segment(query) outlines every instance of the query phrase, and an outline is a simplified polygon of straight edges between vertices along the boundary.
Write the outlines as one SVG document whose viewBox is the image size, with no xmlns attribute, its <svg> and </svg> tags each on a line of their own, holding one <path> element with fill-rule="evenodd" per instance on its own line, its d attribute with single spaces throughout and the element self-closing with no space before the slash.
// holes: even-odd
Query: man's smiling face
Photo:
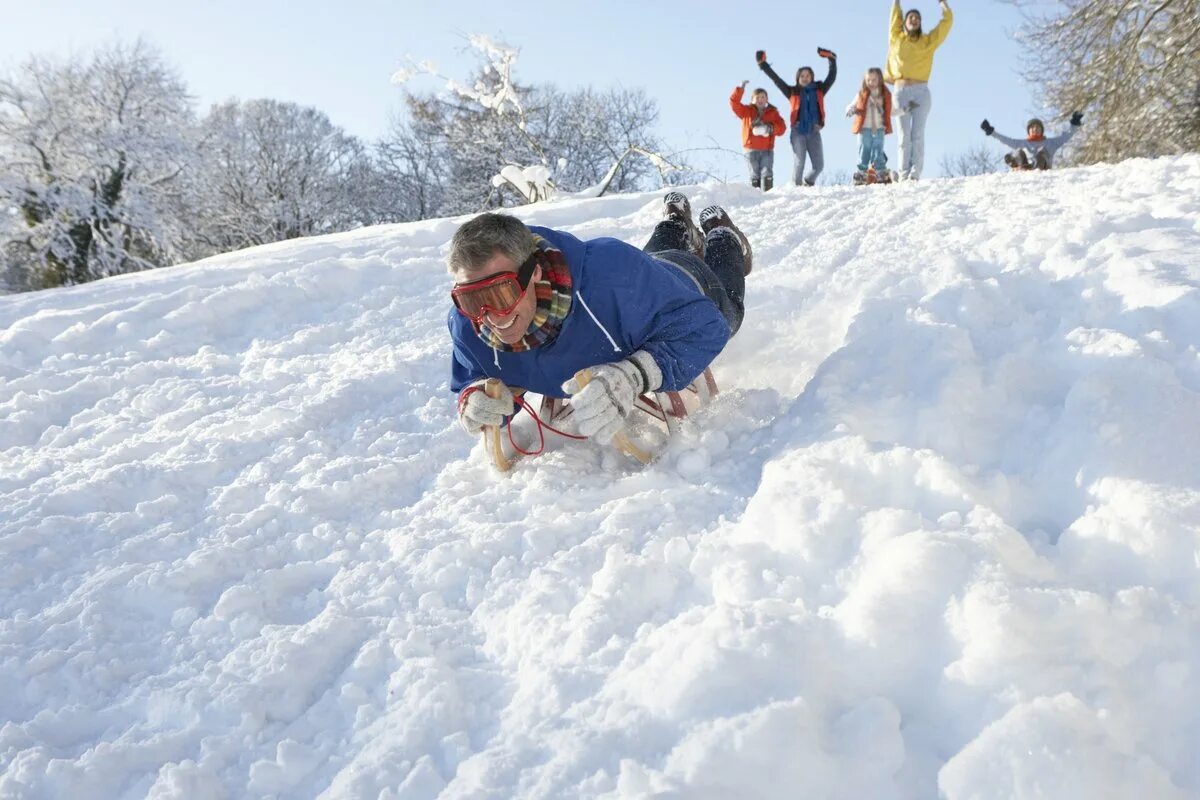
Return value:
<svg viewBox="0 0 1200 800">
<path fill-rule="evenodd" d="M 483 321 L 503 343 L 510 346 L 519 343 L 528 331 L 536 312 L 536 294 L 533 289 L 534 285 L 543 276 L 540 264 L 534 270 L 528 284 L 515 309 L 507 315 L 499 316 L 490 311 L 485 312 Z M 456 273 L 455 277 L 459 283 L 479 281 L 503 272 L 517 272 L 520 266 L 507 256 L 497 251 L 480 269 L 469 274 Z"/>
</svg>

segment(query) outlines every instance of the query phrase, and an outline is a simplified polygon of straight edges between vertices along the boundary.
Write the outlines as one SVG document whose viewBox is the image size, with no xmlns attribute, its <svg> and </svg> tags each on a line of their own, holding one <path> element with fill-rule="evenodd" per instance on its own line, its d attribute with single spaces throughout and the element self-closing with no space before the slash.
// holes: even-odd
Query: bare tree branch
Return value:
<svg viewBox="0 0 1200 800">
<path fill-rule="evenodd" d="M 1048 3 L 1035 0 L 1001 0 L 1021 10 L 1024 20 L 1019 36 L 1027 46 L 1029 82 L 1039 87 L 1043 102 L 1063 119 L 1076 109 L 1088 111 L 1083 136 L 1076 139 L 1069 161 L 1082 164 L 1136 157 L 1148 157 L 1200 150 L 1200 19 L 1200 0 L 1057 0 Z"/>
</svg>

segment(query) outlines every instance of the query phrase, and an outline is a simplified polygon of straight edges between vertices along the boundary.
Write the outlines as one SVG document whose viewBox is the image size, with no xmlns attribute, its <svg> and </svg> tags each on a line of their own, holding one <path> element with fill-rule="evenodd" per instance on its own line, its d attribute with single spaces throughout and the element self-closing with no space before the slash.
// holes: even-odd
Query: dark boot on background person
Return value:
<svg viewBox="0 0 1200 800">
<path fill-rule="evenodd" d="M 767 192 L 771 190 L 773 186 L 773 177 L 764 177 L 762 180 L 762 191 Z"/>
<path fill-rule="evenodd" d="M 1030 170 L 1032 167 L 1024 150 L 1020 150 L 1013 153 L 1009 153 L 1004 156 L 1004 163 L 1014 170 Z"/>
<path fill-rule="evenodd" d="M 686 196 L 679 192 L 671 191 L 664 198 L 664 213 L 666 219 L 677 221 L 685 226 L 686 232 L 687 250 L 703 260 L 705 253 L 705 239 L 693 221 L 690 202 Z"/>
<path fill-rule="evenodd" d="M 700 214 L 700 223 L 703 230 L 706 235 L 719 228 L 726 228 L 734 234 L 741 247 L 743 255 L 743 275 L 749 275 L 752 268 L 752 249 L 748 239 L 739 228 L 735 226 L 728 214 L 722 207 L 714 205 L 704 208 Z"/>
<path fill-rule="evenodd" d="M 760 180 L 757 176 L 751 179 L 751 186 L 754 188 L 760 188 Z"/>
</svg>

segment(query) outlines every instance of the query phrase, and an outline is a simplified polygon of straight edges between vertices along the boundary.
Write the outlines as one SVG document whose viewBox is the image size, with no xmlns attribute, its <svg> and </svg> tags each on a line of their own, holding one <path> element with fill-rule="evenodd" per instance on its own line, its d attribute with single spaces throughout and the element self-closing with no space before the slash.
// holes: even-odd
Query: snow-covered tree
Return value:
<svg viewBox="0 0 1200 800">
<path fill-rule="evenodd" d="M 268 99 L 233 101 L 214 106 L 201 123 L 202 166 L 189 179 L 196 239 L 212 253 L 315 234 L 339 231 L 375 221 L 363 206 L 360 193 L 369 185 L 371 169 L 365 146 L 333 124 L 325 114 L 315 109 Z"/>
<path fill-rule="evenodd" d="M 416 64 L 393 77 L 403 85 L 418 75 L 432 75 L 445 81 L 443 93 L 406 93 L 407 119 L 397 121 L 382 146 L 390 152 L 393 171 L 402 181 L 412 205 L 438 213 L 460 213 L 478 210 L 482 206 L 543 199 L 546 182 L 540 180 L 538 192 L 528 192 L 503 177 L 504 171 L 529 170 L 551 179 L 557 190 L 572 193 L 600 185 L 619 191 L 642 189 L 664 181 L 660 167 L 668 162 L 656 154 L 662 148 L 652 132 L 658 114 L 656 104 L 640 89 L 564 91 L 552 85 L 531 86 L 518 83 L 514 74 L 518 51 L 480 35 L 469 39 L 483 62 L 474 79 L 466 83 L 440 76 L 433 64 Z M 430 185 L 419 177 L 437 176 L 436 190 L 417 198 L 417 187 Z"/>
<path fill-rule="evenodd" d="M 179 200 L 180 178 L 194 152 L 187 139 L 192 117 L 185 85 L 155 50 L 140 41 L 130 45 L 116 44 L 97 51 L 92 57 L 61 60 L 33 58 L 0 82 L 0 213 L 17 212 L 20 224 L 0 227 L 9 278 L 26 289 L 73 284 L 115 274 L 162 265 L 177 255 L 181 233 L 171 212 Z"/>
<path fill-rule="evenodd" d="M 377 190 L 371 193 L 376 198 L 374 206 L 390 216 L 390 221 L 410 221 L 437 217 L 446 207 L 446 188 L 443 177 L 447 168 L 442 147 L 431 136 L 420 135 L 412 126 L 394 117 L 390 133 L 375 146 L 376 174 L 382 180 Z"/>
<path fill-rule="evenodd" d="M 659 118 L 657 104 L 641 89 L 612 89 L 600 91 L 589 88 L 565 92 L 550 85 L 537 90 L 535 120 L 537 130 L 543 132 L 546 149 L 551 159 L 564 161 L 563 167 L 555 171 L 555 182 L 565 191 L 576 191 L 598 184 L 616 163 L 617 167 L 610 184 L 610 190 L 618 192 L 633 191 L 660 185 L 659 152 L 662 146 L 652 131 Z"/>
<path fill-rule="evenodd" d="M 1064 122 L 1073 110 L 1087 110 L 1083 134 L 1073 145 L 1070 160 L 1080 164 L 1200 150 L 1200 0 L 1054 0 L 1008 0 L 1026 12 L 1021 34 L 1030 57 L 1029 79 L 1040 88 L 1047 107 L 1056 110 Z"/>
<path fill-rule="evenodd" d="M 526 203 L 534 203 L 553 197 L 556 189 L 551 169 L 541 165 L 522 168 L 514 165 L 504 166 L 492 180 L 493 187 L 497 189 L 507 187 L 517 192 Z"/>
</svg>

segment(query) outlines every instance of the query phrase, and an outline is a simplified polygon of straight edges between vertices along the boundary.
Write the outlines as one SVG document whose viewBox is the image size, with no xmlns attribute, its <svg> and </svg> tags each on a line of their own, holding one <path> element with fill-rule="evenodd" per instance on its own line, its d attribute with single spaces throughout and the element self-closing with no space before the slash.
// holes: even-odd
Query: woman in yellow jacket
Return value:
<svg viewBox="0 0 1200 800">
<path fill-rule="evenodd" d="M 939 0 L 942 11 L 942 18 L 934 29 L 927 33 L 923 33 L 921 12 L 914 9 L 903 14 L 899 0 L 893 0 L 890 24 L 889 49 L 884 81 L 896 85 L 895 102 L 899 117 L 900 178 L 918 180 L 923 167 L 925 126 L 933 103 L 928 84 L 932 70 L 934 53 L 946 38 L 953 24 L 953 14 L 946 0 Z"/>
</svg>

